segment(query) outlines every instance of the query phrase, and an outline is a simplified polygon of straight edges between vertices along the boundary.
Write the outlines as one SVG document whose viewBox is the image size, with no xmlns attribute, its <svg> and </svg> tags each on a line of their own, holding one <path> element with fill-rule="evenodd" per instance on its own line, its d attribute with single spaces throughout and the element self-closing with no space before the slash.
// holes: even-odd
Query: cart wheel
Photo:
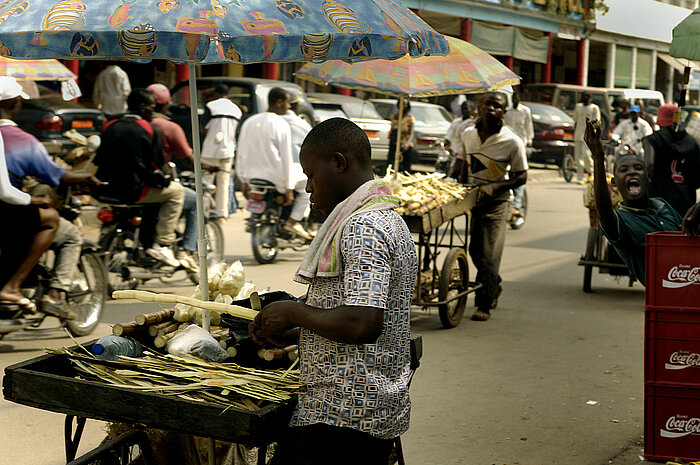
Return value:
<svg viewBox="0 0 700 465">
<path fill-rule="evenodd" d="M 586 250 L 584 256 L 584 261 L 592 261 L 596 259 L 595 253 L 598 231 L 596 227 L 590 227 L 588 232 Z M 587 293 L 592 293 L 591 285 L 593 265 L 587 264 L 584 267 L 583 291 Z"/>
<path fill-rule="evenodd" d="M 455 296 L 459 293 L 468 289 L 469 281 L 468 259 L 464 250 L 458 248 L 454 248 L 449 251 L 444 263 L 440 274 L 439 291 L 439 300 L 443 301 Z M 457 299 L 438 307 L 440 319 L 444 327 L 448 328 L 452 328 L 457 326 L 461 320 L 466 307 L 468 295 L 465 294 Z"/>
<path fill-rule="evenodd" d="M 576 169 L 574 157 L 568 152 L 563 158 L 561 167 L 563 176 L 566 182 L 571 182 L 576 172 Z"/>
</svg>

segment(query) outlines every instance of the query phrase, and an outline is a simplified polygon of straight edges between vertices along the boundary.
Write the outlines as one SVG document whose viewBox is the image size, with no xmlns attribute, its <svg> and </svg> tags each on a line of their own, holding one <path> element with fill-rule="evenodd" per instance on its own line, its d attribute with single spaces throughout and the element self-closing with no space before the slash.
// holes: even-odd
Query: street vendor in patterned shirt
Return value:
<svg viewBox="0 0 700 465">
<path fill-rule="evenodd" d="M 259 342 L 285 343 L 298 327 L 301 379 L 307 389 L 300 396 L 289 427 L 280 439 L 273 463 L 277 465 L 312 464 L 387 464 L 394 440 L 408 429 L 410 408 L 408 381 L 410 366 L 410 307 L 417 269 L 417 256 L 414 242 L 405 223 L 395 209 L 400 203 L 385 183 L 374 179 L 370 157 L 371 149 L 367 136 L 357 125 L 344 118 L 332 118 L 314 127 L 301 146 L 300 160 L 308 181 L 306 189 L 311 195 L 312 205 L 328 215 L 295 276 L 296 281 L 309 284 L 306 302 L 278 301 L 263 308 L 250 327 L 251 336 Z"/>
</svg>

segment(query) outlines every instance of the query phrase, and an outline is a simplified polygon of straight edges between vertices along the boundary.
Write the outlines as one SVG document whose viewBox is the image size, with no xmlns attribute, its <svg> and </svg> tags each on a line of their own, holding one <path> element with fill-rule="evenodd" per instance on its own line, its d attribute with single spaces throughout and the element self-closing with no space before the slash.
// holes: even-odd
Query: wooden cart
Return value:
<svg viewBox="0 0 700 465">
<path fill-rule="evenodd" d="M 139 430 L 129 431 L 76 459 L 76 455 L 86 418 L 112 422 L 131 423 L 242 444 L 259 447 L 258 464 L 265 464 L 266 447 L 289 422 L 294 404 L 268 404 L 256 412 L 205 402 L 188 401 L 182 398 L 112 386 L 105 383 L 75 378 L 76 372 L 67 357 L 56 355 L 45 355 L 7 367 L 3 381 L 3 395 L 9 401 L 45 410 L 66 414 L 65 431 L 66 461 L 71 465 L 83 465 L 114 462 L 95 461 L 117 451 L 119 457 L 114 463 L 119 465 L 136 464 L 151 465 L 155 463 L 149 453 L 150 445 L 144 432 Z M 135 448 L 138 452 L 138 458 L 131 454 Z"/>
<path fill-rule="evenodd" d="M 440 320 L 444 327 L 449 328 L 456 327 L 460 322 L 467 304 L 468 295 L 479 288 L 480 284 L 469 281 L 469 268 L 467 251 L 469 226 L 468 213 L 475 204 L 477 191 L 472 188 L 464 199 L 452 201 L 419 216 L 403 216 L 411 232 L 418 235 L 416 243 L 418 249 L 419 269 L 412 304 L 423 308 L 438 307 Z M 465 225 L 463 232 L 455 226 L 455 221 L 464 217 Z M 447 254 L 441 265 L 437 263 L 443 249 L 447 249 Z"/>
</svg>

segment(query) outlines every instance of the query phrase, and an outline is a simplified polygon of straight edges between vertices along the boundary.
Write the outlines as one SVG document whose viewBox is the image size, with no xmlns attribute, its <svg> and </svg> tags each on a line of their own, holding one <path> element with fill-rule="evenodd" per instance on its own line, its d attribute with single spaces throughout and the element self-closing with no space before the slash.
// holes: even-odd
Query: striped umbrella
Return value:
<svg viewBox="0 0 700 465">
<path fill-rule="evenodd" d="M 20 81 L 23 80 L 54 80 L 65 81 L 78 78 L 77 76 L 64 65 L 56 59 L 46 59 L 24 60 L 12 59 L 4 57 L 0 57 L 0 75 L 13 77 Z"/>
</svg>

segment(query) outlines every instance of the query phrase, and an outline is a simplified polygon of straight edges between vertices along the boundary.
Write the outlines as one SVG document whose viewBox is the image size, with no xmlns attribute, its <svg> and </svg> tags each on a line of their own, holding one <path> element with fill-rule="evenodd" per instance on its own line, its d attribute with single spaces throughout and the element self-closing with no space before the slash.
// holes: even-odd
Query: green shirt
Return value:
<svg viewBox="0 0 700 465">
<path fill-rule="evenodd" d="M 664 200 L 660 198 L 652 198 L 650 202 L 650 209 L 637 209 L 621 205 L 615 212 L 617 223 L 617 231 L 609 233 L 601 229 L 609 241 L 613 245 L 628 268 L 641 283 L 645 285 L 645 234 L 662 231 L 679 231 L 682 220 L 681 216 Z"/>
</svg>

